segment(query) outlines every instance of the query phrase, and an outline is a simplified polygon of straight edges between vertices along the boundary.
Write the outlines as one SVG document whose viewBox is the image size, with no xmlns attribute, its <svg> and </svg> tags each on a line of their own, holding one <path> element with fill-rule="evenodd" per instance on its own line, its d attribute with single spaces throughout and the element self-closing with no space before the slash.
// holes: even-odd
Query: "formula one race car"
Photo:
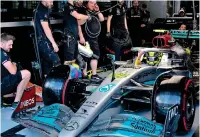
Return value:
<svg viewBox="0 0 200 137">
<path fill-rule="evenodd" d="M 185 60 L 176 53 L 170 49 L 146 48 L 137 49 L 138 55 L 134 61 L 135 62 L 115 62 L 114 55 L 108 55 L 113 65 L 113 72 L 110 74 L 102 81 L 97 82 L 83 79 L 78 79 L 79 75 L 75 67 L 67 66 L 59 66 L 51 70 L 44 83 L 43 88 L 43 99 L 45 107 L 35 110 L 28 110 L 27 108 L 35 106 L 35 103 L 32 94 L 29 92 L 25 92 L 16 110 L 13 112 L 12 119 L 24 126 L 38 131 L 47 136 L 72 137 L 80 136 L 81 137 L 94 137 L 98 136 L 109 137 L 151 136 L 159 136 L 169 137 L 174 136 L 176 131 L 187 133 L 191 128 L 194 120 L 195 112 L 195 87 L 192 81 L 192 74 L 185 66 Z M 131 106 L 135 106 L 135 102 L 151 104 L 152 114 L 152 120 L 134 114 Z M 116 65 L 120 66 L 116 69 L 115 69 Z"/>
</svg>

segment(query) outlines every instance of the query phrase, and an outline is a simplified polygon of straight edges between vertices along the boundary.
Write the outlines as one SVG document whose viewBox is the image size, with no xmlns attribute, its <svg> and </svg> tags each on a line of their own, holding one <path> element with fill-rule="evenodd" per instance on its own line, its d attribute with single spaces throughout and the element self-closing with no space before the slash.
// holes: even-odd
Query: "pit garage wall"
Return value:
<svg viewBox="0 0 200 137">
<path fill-rule="evenodd" d="M 146 1 L 142 3 L 146 3 L 148 8 L 148 11 L 150 11 L 151 18 L 150 19 L 150 23 L 153 23 L 154 22 L 156 18 L 164 18 L 166 17 L 167 7 L 167 1 L 157 1 L 151 0 L 153 1 Z"/>
<path fill-rule="evenodd" d="M 167 7 L 167 1 L 165 0 L 158 1 L 156 0 L 148 0 L 144 1 L 139 1 L 139 4 L 142 5 L 144 3 L 148 4 L 147 5 L 147 10 L 150 11 L 151 18 L 150 19 L 150 23 L 153 23 L 154 22 L 156 18 L 164 18 L 166 17 Z M 126 1 L 127 6 L 128 8 L 132 6 L 132 0 L 130 1 Z"/>
</svg>

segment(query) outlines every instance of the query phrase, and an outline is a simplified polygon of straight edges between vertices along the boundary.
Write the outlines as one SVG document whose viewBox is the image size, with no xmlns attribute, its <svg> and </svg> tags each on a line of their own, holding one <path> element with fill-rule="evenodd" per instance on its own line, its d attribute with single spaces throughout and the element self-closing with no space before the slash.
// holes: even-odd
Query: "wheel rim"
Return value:
<svg viewBox="0 0 200 137">
<path fill-rule="evenodd" d="M 187 112 L 186 110 L 186 115 L 187 121 L 191 121 L 193 119 L 195 108 L 194 103 L 193 96 L 191 92 L 192 91 L 187 92 L 189 93 L 189 96 L 187 100 L 187 104 L 186 108 Z"/>
</svg>

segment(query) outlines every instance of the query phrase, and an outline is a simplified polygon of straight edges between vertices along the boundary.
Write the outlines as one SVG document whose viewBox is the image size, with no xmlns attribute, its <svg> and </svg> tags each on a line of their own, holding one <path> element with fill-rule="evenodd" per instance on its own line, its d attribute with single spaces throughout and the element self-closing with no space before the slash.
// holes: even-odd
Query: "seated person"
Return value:
<svg viewBox="0 0 200 137">
<path fill-rule="evenodd" d="M 146 65 L 144 66 L 152 66 L 159 65 L 160 61 L 161 61 L 162 57 L 163 54 L 159 52 L 155 52 L 151 51 L 152 52 L 146 52 L 141 51 L 137 53 L 139 54 L 138 55 L 135 63 L 136 66 Z"/>
<path fill-rule="evenodd" d="M 11 60 L 7 53 L 12 49 L 13 42 L 15 39 L 15 37 L 11 35 L 4 33 L 2 34 L 1 35 L 1 96 L 5 97 L 10 97 L 13 92 L 15 92 L 14 89 L 17 88 L 16 93 L 16 94 L 13 104 L 12 102 L 12 107 L 14 110 L 17 106 L 23 94 L 24 90 L 26 87 L 30 79 L 31 75 L 31 74 L 28 70 L 24 70 L 18 71 L 17 68 L 16 64 L 11 62 Z"/>
<path fill-rule="evenodd" d="M 193 64 L 190 57 L 191 52 L 190 49 L 189 45 L 192 45 L 187 43 L 191 43 L 193 41 L 189 40 L 185 41 L 185 39 L 181 39 L 177 41 L 179 42 L 177 43 L 176 44 L 176 45 L 171 48 L 171 50 L 176 52 L 179 56 L 183 57 L 186 63 L 187 68 L 191 71 L 194 71 L 196 69 Z M 181 24 L 180 28 L 178 29 L 181 30 L 187 30 L 187 26 L 185 24 Z"/>
<path fill-rule="evenodd" d="M 181 24 L 180 28 L 178 29 L 181 30 L 186 30 L 186 28 L 187 28 L 185 24 Z"/>
<path fill-rule="evenodd" d="M 182 45 L 183 43 L 183 47 L 187 48 L 185 49 L 188 54 L 190 54 L 189 48 L 187 47 L 189 47 L 188 43 L 192 43 L 192 41 L 191 40 L 179 39 L 179 43 L 180 41 Z M 179 29 L 180 30 L 187 30 L 187 28 L 186 24 L 183 23 L 183 25 L 182 23 Z"/>
</svg>

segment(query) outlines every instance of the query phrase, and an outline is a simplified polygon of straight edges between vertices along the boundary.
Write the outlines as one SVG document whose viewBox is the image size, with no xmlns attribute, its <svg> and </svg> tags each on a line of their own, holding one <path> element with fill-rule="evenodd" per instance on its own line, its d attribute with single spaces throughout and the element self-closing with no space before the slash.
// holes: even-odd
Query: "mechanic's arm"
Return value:
<svg viewBox="0 0 200 137">
<path fill-rule="evenodd" d="M 78 33 L 80 41 L 81 44 L 85 45 L 85 40 L 83 35 L 81 26 L 79 24 L 78 29 Z"/>
<path fill-rule="evenodd" d="M 109 32 L 110 34 L 110 28 L 112 17 L 113 16 L 108 16 L 107 23 L 107 34 Z"/>
<path fill-rule="evenodd" d="M 89 16 L 81 14 L 74 10 L 75 11 L 70 12 L 72 13 L 70 14 L 78 20 L 86 20 L 90 17 Z"/>
<path fill-rule="evenodd" d="M 84 23 L 88 20 L 77 20 L 78 24 L 78 25 L 82 26 L 80 25 L 86 24 Z"/>
<path fill-rule="evenodd" d="M 46 21 L 41 21 L 41 24 L 46 35 L 49 40 L 52 44 L 52 45 L 56 44 L 52 34 L 52 32 L 49 26 L 49 23 Z"/>
<path fill-rule="evenodd" d="M 104 21 L 104 17 L 102 13 L 101 12 L 97 12 L 99 13 L 97 14 L 100 22 L 103 22 Z"/>
<path fill-rule="evenodd" d="M 125 28 L 128 32 L 127 20 L 126 16 L 125 14 L 124 19 Z"/>
<path fill-rule="evenodd" d="M 9 73 L 14 75 L 14 73 L 15 75 L 17 71 L 17 67 L 16 64 L 15 64 L 10 61 L 5 61 L 7 62 L 3 63 L 4 67 L 9 71 Z"/>
</svg>

